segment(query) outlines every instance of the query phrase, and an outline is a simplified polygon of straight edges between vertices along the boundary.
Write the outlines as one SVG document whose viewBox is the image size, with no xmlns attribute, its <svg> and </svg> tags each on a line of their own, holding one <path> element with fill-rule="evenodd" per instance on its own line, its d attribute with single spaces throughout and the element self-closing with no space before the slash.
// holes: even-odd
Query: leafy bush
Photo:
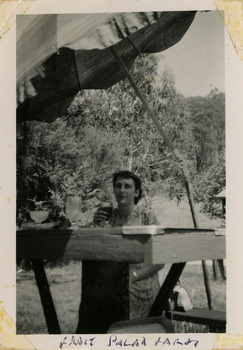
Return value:
<svg viewBox="0 0 243 350">
<path fill-rule="evenodd" d="M 109 197 L 111 194 L 111 174 L 118 168 L 122 166 L 124 152 L 123 145 L 123 138 L 106 131 L 99 130 L 91 126 L 86 126 L 81 129 L 79 124 L 74 127 L 68 126 L 65 118 L 51 124 L 47 124 L 31 122 L 26 123 L 23 127 L 22 132 L 23 137 L 18 140 L 17 169 L 17 204 L 18 224 L 21 225 L 22 221 L 29 220 L 28 211 L 33 209 L 30 199 L 37 201 L 44 201 L 49 205 L 50 215 L 50 219 L 56 220 L 65 218 L 65 204 L 67 195 L 75 194 L 80 195 L 83 199 L 83 210 L 87 211 L 94 207 L 103 196 Z"/>
</svg>

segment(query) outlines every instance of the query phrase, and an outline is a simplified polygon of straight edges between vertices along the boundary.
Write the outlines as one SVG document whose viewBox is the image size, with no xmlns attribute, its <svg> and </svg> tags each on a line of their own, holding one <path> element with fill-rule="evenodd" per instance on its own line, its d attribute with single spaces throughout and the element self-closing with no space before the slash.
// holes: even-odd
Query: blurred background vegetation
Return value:
<svg viewBox="0 0 243 350">
<path fill-rule="evenodd" d="M 66 115 L 49 124 L 33 121 L 25 121 L 17 126 L 17 223 L 20 227 L 23 222 L 30 221 L 29 210 L 33 209 L 34 202 L 29 200 L 44 201 L 50 212 L 49 220 L 65 220 L 65 202 L 68 194 L 77 194 L 83 197 L 83 216 L 89 221 L 96 206 L 105 198 L 112 198 L 111 177 L 116 170 L 127 169 L 137 173 L 143 180 L 145 196 L 148 202 L 160 192 L 167 194 L 169 199 L 175 199 L 179 202 L 187 199 L 181 170 L 149 117 L 128 82 L 125 80 L 106 90 L 90 90 L 80 91 L 74 99 Z M 194 190 L 194 200 L 200 204 L 201 211 L 213 219 L 222 217 L 221 201 L 214 197 L 225 185 L 225 94 L 214 89 L 205 97 L 185 97 L 176 91 L 173 75 L 167 70 L 159 77 L 157 69 L 158 63 L 156 56 L 150 54 L 149 56 L 143 55 L 136 61 L 132 71 L 133 78 L 146 97 L 175 146 L 188 162 Z"/>
</svg>

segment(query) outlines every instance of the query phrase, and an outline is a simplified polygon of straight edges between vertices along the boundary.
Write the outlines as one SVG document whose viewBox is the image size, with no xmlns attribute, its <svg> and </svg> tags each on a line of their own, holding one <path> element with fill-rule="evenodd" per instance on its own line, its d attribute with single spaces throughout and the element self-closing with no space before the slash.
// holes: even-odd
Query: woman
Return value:
<svg viewBox="0 0 243 350">
<path fill-rule="evenodd" d="M 164 265 L 132 264 L 130 266 L 126 263 L 115 262 L 84 261 L 83 266 L 82 279 L 85 279 L 85 290 L 82 288 L 82 298 L 80 308 L 79 322 L 77 333 L 106 333 L 113 322 L 129 319 L 146 317 L 159 290 L 158 270 L 162 269 Z M 156 224 L 156 218 L 149 213 L 141 212 L 136 206 L 142 195 L 141 181 L 136 175 L 128 171 L 121 171 L 113 175 L 113 190 L 117 203 L 117 208 L 113 211 L 111 219 L 109 221 L 110 225 L 114 227 L 126 225 L 130 226 L 135 225 L 141 225 Z M 95 212 L 93 221 L 95 225 L 101 225 L 106 219 L 106 212 L 100 208 Z"/>
</svg>

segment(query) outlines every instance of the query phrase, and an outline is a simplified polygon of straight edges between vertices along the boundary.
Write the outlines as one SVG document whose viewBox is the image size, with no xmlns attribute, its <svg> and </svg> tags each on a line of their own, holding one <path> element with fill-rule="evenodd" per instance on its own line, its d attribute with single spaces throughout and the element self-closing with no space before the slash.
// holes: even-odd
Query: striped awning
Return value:
<svg viewBox="0 0 243 350">
<path fill-rule="evenodd" d="M 129 69 L 139 54 L 146 53 L 155 53 L 165 50 L 180 41 L 190 26 L 195 16 L 195 11 L 176 12 L 150 12 L 128 13 L 90 14 L 75 14 L 25 15 L 17 16 L 17 121 L 35 120 L 51 122 L 65 113 L 77 92 L 83 89 L 105 89 L 124 79 L 124 75 L 121 71 L 110 47 L 114 47 Z"/>
</svg>

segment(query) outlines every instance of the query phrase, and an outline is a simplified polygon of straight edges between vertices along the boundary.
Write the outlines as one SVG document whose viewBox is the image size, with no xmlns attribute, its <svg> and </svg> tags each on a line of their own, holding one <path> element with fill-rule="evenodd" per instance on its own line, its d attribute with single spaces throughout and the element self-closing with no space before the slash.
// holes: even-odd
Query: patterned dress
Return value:
<svg viewBox="0 0 243 350">
<path fill-rule="evenodd" d="M 157 273 L 151 277 L 141 281 L 129 284 L 129 273 L 140 268 L 144 264 L 130 264 L 121 262 L 103 261 L 82 261 L 82 291 L 78 325 L 76 333 L 81 334 L 105 334 L 114 322 L 136 318 L 142 318 L 146 317 L 155 298 L 159 289 L 159 282 Z M 144 225 L 157 223 L 155 217 L 146 213 L 135 206 L 132 214 L 128 219 L 127 225 Z M 110 222 L 112 227 L 122 226 L 120 220 L 117 209 L 114 209 Z"/>
<path fill-rule="evenodd" d="M 152 276 L 148 278 L 129 284 L 129 318 L 132 319 L 139 318 L 143 318 L 147 317 L 153 303 L 158 293 L 160 287 L 159 283 L 158 272 Z M 128 219 L 126 225 L 129 226 L 155 225 L 158 224 L 156 217 L 152 213 L 151 211 L 149 212 L 138 206 L 135 206 L 131 216 Z M 115 209 L 110 220 L 111 226 L 116 227 L 122 226 L 120 218 L 117 209 Z M 139 264 L 130 264 L 129 266 L 130 274 L 145 265 L 143 262 Z"/>
</svg>

